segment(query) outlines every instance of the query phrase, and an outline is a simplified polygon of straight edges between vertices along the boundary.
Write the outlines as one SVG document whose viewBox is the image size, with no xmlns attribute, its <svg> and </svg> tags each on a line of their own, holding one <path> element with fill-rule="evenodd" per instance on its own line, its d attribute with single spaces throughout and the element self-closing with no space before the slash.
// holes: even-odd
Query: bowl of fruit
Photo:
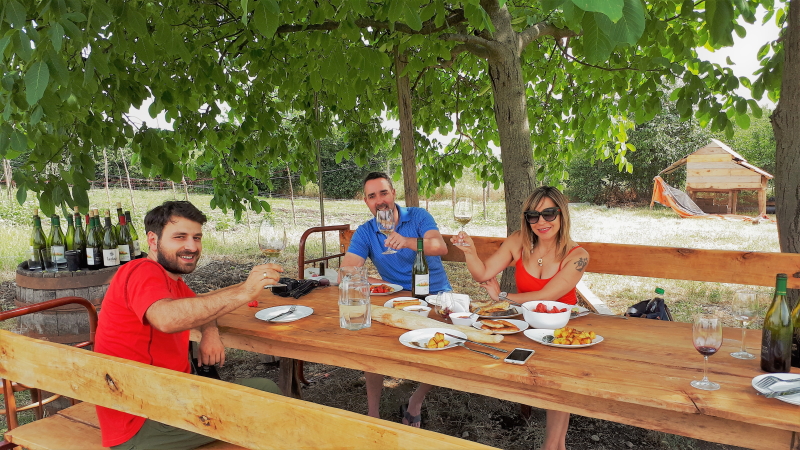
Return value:
<svg viewBox="0 0 800 450">
<path fill-rule="evenodd" d="M 571 312 L 570 309 L 574 306 L 561 302 L 540 300 L 542 301 L 530 301 L 523 304 L 523 315 L 525 319 L 533 328 L 556 329 L 563 327 L 569 322 Z"/>
</svg>

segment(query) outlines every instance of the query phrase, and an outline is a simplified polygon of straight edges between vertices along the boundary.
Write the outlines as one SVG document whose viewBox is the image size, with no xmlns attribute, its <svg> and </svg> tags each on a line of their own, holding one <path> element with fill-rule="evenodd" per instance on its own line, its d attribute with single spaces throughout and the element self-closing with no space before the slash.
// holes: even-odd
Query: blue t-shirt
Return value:
<svg viewBox="0 0 800 450">
<path fill-rule="evenodd" d="M 406 291 L 411 289 L 412 276 L 411 272 L 416 256 L 416 250 L 405 248 L 399 250 L 394 254 L 382 254 L 386 249 L 384 244 L 386 237 L 378 231 L 376 219 L 372 218 L 359 227 L 354 233 L 347 251 L 365 259 L 370 258 L 376 267 L 382 279 L 390 283 L 401 285 Z M 395 228 L 396 232 L 405 237 L 422 238 L 428 230 L 439 230 L 431 214 L 423 208 L 397 206 L 399 213 L 399 222 Z M 452 289 L 450 285 L 440 256 L 426 256 L 430 274 L 430 293 L 434 295 L 440 291 Z"/>
</svg>

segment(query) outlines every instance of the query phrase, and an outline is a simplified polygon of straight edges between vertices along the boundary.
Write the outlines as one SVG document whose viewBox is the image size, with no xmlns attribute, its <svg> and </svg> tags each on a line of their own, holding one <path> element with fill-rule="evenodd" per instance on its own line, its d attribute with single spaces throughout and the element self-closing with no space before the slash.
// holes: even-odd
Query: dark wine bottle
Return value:
<svg viewBox="0 0 800 450">
<path fill-rule="evenodd" d="M 791 366 L 800 368 L 800 301 L 798 301 L 793 310 L 791 315 L 792 319 L 793 328 Z"/>
<path fill-rule="evenodd" d="M 43 231 L 40 217 L 38 215 L 38 210 L 35 209 L 33 219 L 33 229 L 31 239 L 30 252 L 28 262 L 28 266 L 29 270 L 43 270 L 42 252 L 47 246 L 47 240 Z"/>
<path fill-rule="evenodd" d="M 106 209 L 105 216 L 105 221 L 103 238 L 102 242 L 103 254 L 103 267 L 112 267 L 120 265 L 120 257 L 118 244 L 110 218 L 110 211 Z"/>
<path fill-rule="evenodd" d="M 88 263 L 86 255 L 86 235 L 83 229 L 82 222 L 82 218 L 77 206 L 74 209 L 74 218 L 75 230 L 73 247 L 74 245 L 74 250 L 78 252 L 79 263 L 79 267 L 83 269 L 87 268 Z"/>
<path fill-rule="evenodd" d="M 120 232 L 122 224 L 121 219 L 123 215 L 123 212 L 121 202 L 116 202 L 117 210 L 118 223 L 114 225 L 115 230 L 118 241 L 120 240 Z"/>
<path fill-rule="evenodd" d="M 65 235 L 65 242 L 66 250 L 74 250 L 75 229 L 73 221 L 73 217 L 67 214 L 65 218 L 66 218 L 68 226 Z"/>
<path fill-rule="evenodd" d="M 141 257 L 142 255 L 141 248 L 138 235 L 131 219 L 131 215 L 130 211 L 125 211 L 125 217 L 128 228 L 130 233 L 134 248 L 133 249 L 132 259 Z"/>
<path fill-rule="evenodd" d="M 132 260 L 133 245 L 124 214 L 119 218 L 120 220 L 119 239 L 118 244 L 120 263 L 124 264 Z"/>
<path fill-rule="evenodd" d="M 100 240 L 98 240 L 98 235 L 97 231 L 98 227 L 97 217 L 95 217 L 93 212 L 90 213 L 89 228 L 87 231 L 86 250 L 86 257 L 88 269 L 93 270 L 97 270 L 103 268 L 102 245 Z"/>
<path fill-rule="evenodd" d="M 53 215 L 51 218 L 51 231 L 49 241 L 49 246 L 51 253 L 51 258 L 59 270 L 66 270 L 67 265 L 65 256 L 66 248 L 65 238 L 60 226 L 60 219 L 58 215 Z"/>
<path fill-rule="evenodd" d="M 412 271 L 412 296 L 416 298 L 423 299 L 429 295 L 430 282 L 429 269 L 424 253 L 423 246 L 423 238 L 417 238 L 417 252 Z"/>
<path fill-rule="evenodd" d="M 773 300 L 765 315 L 762 333 L 761 362 L 761 369 L 767 372 L 789 372 L 791 364 L 792 326 L 790 312 L 786 300 L 787 275 L 783 273 L 776 275 L 776 287 Z"/>
</svg>

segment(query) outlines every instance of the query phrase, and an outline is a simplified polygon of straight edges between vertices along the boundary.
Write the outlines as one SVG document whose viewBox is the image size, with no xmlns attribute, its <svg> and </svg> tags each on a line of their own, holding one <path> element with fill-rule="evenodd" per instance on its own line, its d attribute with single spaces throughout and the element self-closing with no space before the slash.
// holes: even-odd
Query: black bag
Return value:
<svg viewBox="0 0 800 450">
<path fill-rule="evenodd" d="M 272 294 L 284 297 L 292 297 L 296 299 L 306 294 L 319 285 L 319 282 L 315 280 L 298 280 L 290 278 L 280 278 L 280 283 L 285 284 L 285 287 L 276 287 L 272 288 Z"/>
<path fill-rule="evenodd" d="M 674 321 L 673 317 L 663 298 L 655 298 L 647 300 L 638 303 L 629 308 L 628 309 L 625 315 L 629 317 L 637 317 L 660 320 Z"/>
</svg>

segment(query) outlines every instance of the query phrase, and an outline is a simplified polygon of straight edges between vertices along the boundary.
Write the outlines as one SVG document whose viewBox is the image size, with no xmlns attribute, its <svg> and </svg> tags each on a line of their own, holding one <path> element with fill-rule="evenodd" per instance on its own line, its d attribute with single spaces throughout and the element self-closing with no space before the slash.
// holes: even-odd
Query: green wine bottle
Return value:
<svg viewBox="0 0 800 450">
<path fill-rule="evenodd" d="M 793 327 L 791 365 L 800 368 L 800 301 L 798 301 L 793 310 L 791 315 Z"/>
<path fill-rule="evenodd" d="M 103 267 L 112 267 L 120 265 L 119 247 L 111 222 L 110 215 L 110 211 L 106 209 L 105 216 L 105 223 L 102 243 L 103 253 Z"/>
<path fill-rule="evenodd" d="M 132 253 L 134 248 L 124 214 L 120 218 L 120 228 L 119 232 L 120 238 L 118 244 L 121 265 L 133 260 Z"/>
<path fill-rule="evenodd" d="M 429 295 L 430 282 L 429 269 L 424 253 L 423 246 L 423 238 L 417 238 L 417 252 L 412 271 L 412 296 L 416 298 L 423 299 Z"/>
<path fill-rule="evenodd" d="M 761 369 L 767 372 L 789 372 L 791 364 L 792 324 L 789 310 L 786 299 L 787 274 L 781 273 L 776 275 L 776 287 L 773 300 L 765 315 L 762 333 L 761 362 Z"/>
<path fill-rule="evenodd" d="M 141 247 L 138 234 L 135 228 L 131 219 L 131 215 L 130 211 L 125 211 L 125 217 L 128 228 L 130 233 L 134 248 L 133 250 L 132 259 L 138 258 L 142 256 Z"/>
<path fill-rule="evenodd" d="M 84 232 L 82 222 L 82 218 L 77 206 L 74 209 L 74 221 L 75 227 L 73 249 L 78 252 L 79 267 L 82 269 L 86 269 L 88 264 L 86 254 L 86 235 Z"/>
<path fill-rule="evenodd" d="M 28 264 L 29 270 L 43 270 L 42 251 L 43 249 L 47 248 L 47 240 L 43 231 L 40 217 L 38 215 L 38 211 L 35 209 L 33 219 L 33 229 L 31 238 L 30 253 Z"/>
<path fill-rule="evenodd" d="M 60 226 L 60 219 L 58 215 L 53 215 L 51 218 L 51 231 L 49 241 L 49 247 L 51 251 L 51 258 L 59 270 L 66 270 L 66 259 L 65 255 L 66 247 L 65 238 Z"/>
<path fill-rule="evenodd" d="M 97 270 L 103 268 L 102 245 L 101 241 L 98 240 L 97 227 L 97 219 L 94 215 L 94 211 L 91 211 L 89 223 L 89 229 L 87 230 L 86 249 L 86 260 L 88 269 L 93 270 Z"/>
<path fill-rule="evenodd" d="M 65 242 L 66 250 L 74 250 L 75 229 L 73 221 L 73 217 L 69 215 L 66 215 L 67 224 L 68 224 L 67 230 L 65 234 Z"/>
<path fill-rule="evenodd" d="M 122 242 L 120 240 L 121 220 L 120 220 L 123 215 L 123 212 L 121 202 L 117 202 L 116 204 L 117 208 L 116 212 L 117 210 L 118 223 L 113 225 L 115 229 L 116 235 L 118 242 Z"/>
</svg>

